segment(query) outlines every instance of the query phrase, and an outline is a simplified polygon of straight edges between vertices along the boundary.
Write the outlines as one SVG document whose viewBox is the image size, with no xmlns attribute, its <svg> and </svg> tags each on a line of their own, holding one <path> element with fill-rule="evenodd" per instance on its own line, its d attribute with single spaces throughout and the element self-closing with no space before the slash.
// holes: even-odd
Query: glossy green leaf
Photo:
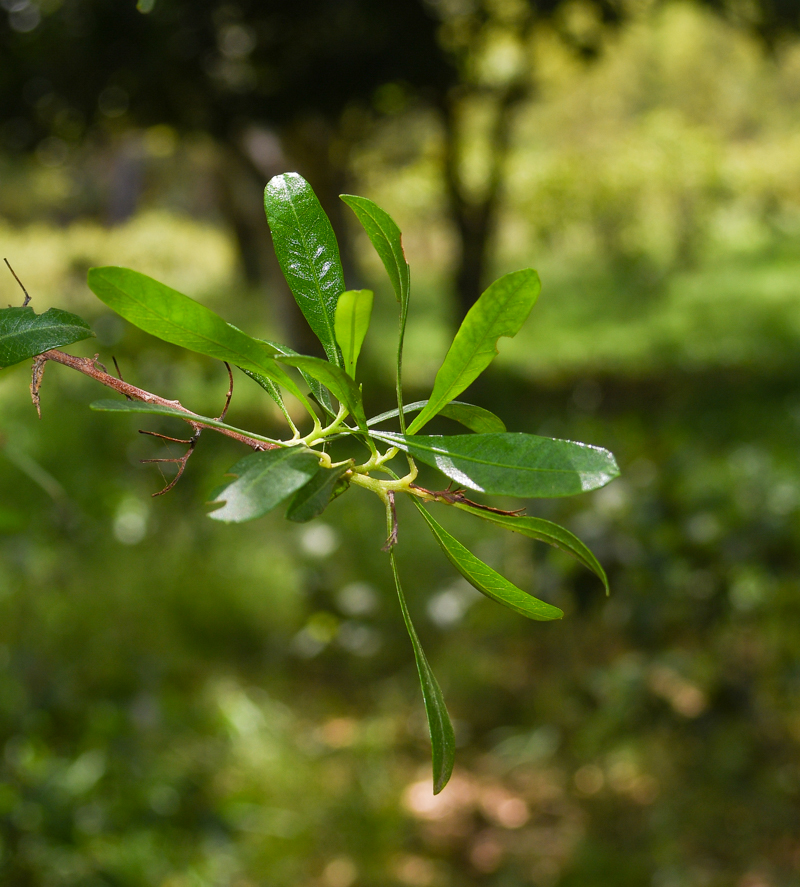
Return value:
<svg viewBox="0 0 800 887">
<path fill-rule="evenodd" d="M 619 470 L 613 455 L 604 449 L 586 444 L 519 433 L 502 433 L 442 436 L 408 436 L 372 430 L 371 435 L 404 451 L 423 462 L 435 467 L 460 486 L 490 494 L 529 498 L 546 498 L 572 495 L 602 487 L 618 475 Z"/>
<path fill-rule="evenodd" d="M 359 354 L 369 326 L 373 303 L 373 292 L 365 289 L 345 291 L 339 298 L 335 314 L 335 331 L 336 339 L 342 353 L 345 371 L 354 379 Z"/>
<path fill-rule="evenodd" d="M 224 503 L 221 508 L 208 513 L 212 519 L 228 522 L 243 522 L 263 516 L 305 485 L 319 468 L 319 460 L 316 454 L 307 449 L 287 447 L 251 453 L 237 462 L 229 471 L 236 479 L 220 490 L 211 504 Z"/>
<path fill-rule="evenodd" d="M 404 339 L 410 296 L 410 270 L 404 254 L 401 231 L 390 215 L 368 199 L 353 195 L 341 195 L 341 199 L 353 210 L 363 227 L 380 258 L 388 275 L 400 306 L 400 317 L 396 364 L 396 389 L 401 431 L 405 433 L 405 413 L 403 409 L 402 368 Z"/>
<path fill-rule="evenodd" d="M 355 419 L 360 428 L 366 430 L 366 421 L 360 388 L 356 384 L 350 376 L 337 366 L 325 360 L 309 356 L 279 356 L 279 360 L 284 363 L 296 367 L 316 379 L 328 388 Z"/>
<path fill-rule="evenodd" d="M 275 402 L 279 409 L 287 420 L 291 422 L 291 418 L 285 406 L 279 387 L 270 379 L 262 374 L 246 369 L 240 368 L 242 372 L 258 384 L 271 398 Z"/>
<path fill-rule="evenodd" d="M 442 692 L 425 656 L 410 616 L 400 582 L 394 551 L 389 555 L 403 618 L 412 644 L 420 681 L 432 745 L 433 790 L 436 795 L 444 788 L 451 776 L 455 758 L 455 740 L 454 733 Z"/>
<path fill-rule="evenodd" d="M 467 388 L 486 368 L 497 354 L 497 342 L 500 336 L 514 337 L 528 316 L 540 293 L 541 285 L 537 272 L 532 269 L 525 269 L 504 275 L 489 287 L 467 313 L 437 374 L 429 403 L 409 427 L 408 434 L 415 434 L 450 401 Z"/>
<path fill-rule="evenodd" d="M 389 277 L 397 299 L 403 306 L 407 307 L 410 289 L 410 273 L 402 245 L 402 233 L 390 215 L 369 199 L 354 195 L 340 195 L 340 199 L 353 210 L 381 260 Z"/>
<path fill-rule="evenodd" d="M 591 551 L 586 545 L 566 528 L 547 520 L 527 515 L 507 515 L 485 510 L 465 503 L 456 503 L 455 507 L 473 514 L 489 522 L 536 540 L 552 545 L 573 556 L 586 567 L 597 575 L 602 582 L 607 594 L 609 590 L 608 580 L 604 570 Z"/>
<path fill-rule="evenodd" d="M 333 408 L 330 396 L 326 389 L 316 379 L 304 372 L 300 371 L 301 375 L 318 402 L 329 415 L 335 416 L 335 411 Z M 285 345 L 269 340 L 262 340 L 279 355 L 292 356 L 301 356 L 298 352 Z"/>
<path fill-rule="evenodd" d="M 534 620 L 547 621 L 562 618 L 564 613 L 559 608 L 538 599 L 518 588 L 474 555 L 432 518 L 423 505 L 415 498 L 413 501 L 429 526 L 443 551 L 455 569 L 474 587 L 488 597 L 522 615 Z"/>
<path fill-rule="evenodd" d="M 309 521 L 320 515 L 339 492 L 340 482 L 349 469 L 347 465 L 329 469 L 320 467 L 316 474 L 302 487 L 295 494 L 290 503 L 286 513 L 287 519 L 300 523 Z"/>
<path fill-rule="evenodd" d="M 501 433 L 506 431 L 506 427 L 500 418 L 486 409 L 462 401 L 452 401 L 447 405 L 438 414 L 458 422 L 476 433 Z M 399 413 L 398 408 L 381 414 L 368 420 L 367 424 L 371 427 L 389 419 L 397 417 Z M 428 403 L 427 399 L 403 406 L 404 414 L 415 412 L 422 409 Z"/>
<path fill-rule="evenodd" d="M 231 431 L 265 443 L 279 443 L 272 439 L 227 424 L 217 419 L 207 417 L 174 407 L 137 401 L 119 400 L 101 400 L 91 404 L 90 409 L 97 411 L 144 414 L 155 415 L 179 419 L 183 421 L 216 429 Z"/>
<path fill-rule="evenodd" d="M 0 310 L 0 368 L 4 368 L 34 357 L 51 349 L 71 344 L 95 336 L 86 322 L 76 315 L 59 309 L 51 308 L 38 316 L 31 307 L 10 307 Z"/>
<path fill-rule="evenodd" d="M 97 297 L 121 316 L 142 330 L 165 341 L 260 374 L 281 385 L 305 403 L 307 399 L 287 372 L 275 362 L 276 349 L 265 342 L 251 337 L 222 319 L 219 315 L 185 295 L 141 273 L 125 268 L 108 266 L 89 269 L 88 284 Z"/>
<path fill-rule="evenodd" d="M 345 291 L 344 276 L 337 242 L 329 220 L 308 182 L 295 172 L 276 176 L 267 184 L 264 196 L 264 205 L 279 263 L 296 301 L 311 328 L 320 340 L 330 361 L 341 367 L 342 363 L 336 342 L 334 328 L 335 312 L 338 298 Z"/>
</svg>

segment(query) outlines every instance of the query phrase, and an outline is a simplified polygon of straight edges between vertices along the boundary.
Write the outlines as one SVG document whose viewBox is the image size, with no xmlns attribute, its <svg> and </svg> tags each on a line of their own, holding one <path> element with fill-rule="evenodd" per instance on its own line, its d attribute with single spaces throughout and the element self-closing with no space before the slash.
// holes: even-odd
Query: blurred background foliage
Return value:
<svg viewBox="0 0 800 887">
<path fill-rule="evenodd" d="M 545 290 L 528 323 L 470 394 L 517 430 L 595 442 L 616 452 L 624 476 L 601 492 L 573 500 L 528 503 L 529 512 L 562 521 L 591 545 L 610 573 L 612 594 L 560 553 L 446 513 L 447 527 L 515 581 L 567 611 L 561 624 L 531 624 L 491 604 L 457 581 L 413 514 L 401 512 L 400 564 L 420 634 L 456 721 L 460 760 L 449 788 L 432 797 L 425 722 L 411 655 L 389 579 L 377 506 L 356 492 L 334 502 L 320 523 L 289 527 L 278 514 L 239 528 L 206 521 L 202 503 L 240 453 L 206 433 L 178 488 L 154 500 L 161 478 L 138 460 L 165 453 L 130 421 L 87 411 L 101 392 L 59 367 L 47 370 L 40 423 L 27 399 L 27 368 L 5 370 L 0 386 L 0 881 L 13 887 L 384 887 L 643 885 L 658 887 L 789 887 L 800 880 L 800 426 L 800 163 L 798 6 L 793 0 L 752 3 L 470 2 L 209 3 L 2 0 L 0 18 L 0 243 L 41 310 L 56 304 L 90 318 L 99 338 L 75 351 L 116 356 L 128 380 L 203 411 L 221 406 L 227 380 L 221 367 L 148 338 L 108 313 L 85 289 L 85 269 L 104 262 L 135 267 L 209 304 L 243 329 L 311 347 L 277 277 L 259 195 L 269 174 L 298 168 L 318 190 L 339 230 L 350 284 L 376 288 L 376 313 L 362 360 L 374 412 L 391 400 L 395 303 L 365 240 L 334 201 L 339 190 L 366 194 L 391 211 L 403 229 L 415 285 L 406 359 L 412 398 L 425 396 L 460 314 L 491 276 L 529 264 L 539 269 Z M 278 433 L 279 418 L 255 386 L 240 379 L 231 421 Z M 21 295 L 9 274 L 3 300 L 17 305 Z"/>
</svg>

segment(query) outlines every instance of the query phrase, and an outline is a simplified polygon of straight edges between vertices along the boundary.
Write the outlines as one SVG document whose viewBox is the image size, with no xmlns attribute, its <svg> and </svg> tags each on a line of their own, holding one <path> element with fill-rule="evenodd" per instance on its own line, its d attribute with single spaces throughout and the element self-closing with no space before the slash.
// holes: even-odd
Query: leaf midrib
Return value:
<svg viewBox="0 0 800 887">
<path fill-rule="evenodd" d="M 440 395 L 437 403 L 431 398 L 428 404 L 433 404 L 436 411 L 440 408 L 440 402 L 447 399 L 447 392 L 458 385 L 470 368 L 472 363 L 480 352 L 480 341 L 486 341 L 478 339 L 478 343 L 474 346 L 457 375 L 447 386 L 444 393 Z M 493 327 L 501 314 L 506 308 L 508 304 L 521 288 L 521 284 L 514 289 L 502 303 L 497 305 L 497 310 L 487 326 Z M 501 332 L 491 338 L 491 347 L 496 355 L 500 354 L 496 344 L 500 337 L 509 336 Z M 446 356 L 442 368 L 446 365 L 447 358 Z M 454 340 L 453 345 L 457 344 Z"/>
<path fill-rule="evenodd" d="M 559 469 L 541 468 L 536 468 L 508 463 L 499 463 L 481 459 L 460 453 L 454 454 L 445 450 L 439 450 L 433 447 L 419 444 L 420 437 L 415 437 L 413 443 L 402 441 L 400 435 L 395 436 L 390 432 L 384 432 L 380 433 L 372 432 L 373 436 L 388 438 L 388 442 L 394 443 L 399 441 L 403 445 L 423 450 L 436 454 L 447 456 L 452 459 L 467 461 L 482 465 L 506 469 L 511 468 L 517 471 L 523 471 L 543 473 L 562 473 L 571 474 L 576 473 L 583 474 L 585 470 L 573 468 L 569 469 L 563 468 Z"/>
<path fill-rule="evenodd" d="M 83 326 L 76 324 L 69 324 L 56 322 L 43 326 L 39 326 L 29 325 L 24 328 L 18 328 L 11 332 L 4 335 L 0 336 L 0 345 L 31 333 L 47 332 L 54 329 L 77 330 L 85 332 L 89 331 L 88 327 Z M 41 317 L 45 315 L 34 315 L 34 317 Z"/>
<path fill-rule="evenodd" d="M 322 313 L 334 353 L 336 349 L 336 342 L 335 333 L 325 300 L 315 263 L 312 260 L 307 263 L 310 265 L 318 298 Z M 295 218 L 296 224 L 296 229 L 298 232 L 307 256 L 311 255 L 311 251 L 305 235 L 305 230 L 301 224 L 299 215 L 295 207 L 292 195 L 285 181 L 282 179 L 281 184 L 288 198 L 288 204 Z"/>
<path fill-rule="evenodd" d="M 235 348 L 231 347 L 208 336 L 186 327 L 182 327 L 169 317 L 161 314 L 149 305 L 143 302 L 139 298 L 124 291 L 116 284 L 103 277 L 104 281 L 142 308 L 180 332 L 188 333 L 203 341 L 210 343 L 224 349 L 232 354 L 238 354 L 248 362 L 257 363 L 251 356 Z M 219 318 L 222 323 L 226 323 L 223 319 Z M 232 331 L 235 328 L 228 325 Z M 241 331 L 235 331 L 245 336 Z M 259 364 L 262 369 L 267 369 Z M 200 305 L 201 309 L 206 307 Z M 251 340 L 257 343 L 256 339 Z"/>
<path fill-rule="evenodd" d="M 371 219 L 386 242 L 397 272 L 400 288 L 399 299 L 402 305 L 404 301 L 403 295 L 407 295 L 407 286 L 404 287 L 404 282 L 403 267 L 398 261 L 397 255 L 392 245 L 392 240 L 386 232 L 380 222 L 375 216 L 371 214 L 369 207 L 363 209 L 365 214 Z M 404 261 L 404 266 L 408 269 L 408 263 Z"/>
</svg>

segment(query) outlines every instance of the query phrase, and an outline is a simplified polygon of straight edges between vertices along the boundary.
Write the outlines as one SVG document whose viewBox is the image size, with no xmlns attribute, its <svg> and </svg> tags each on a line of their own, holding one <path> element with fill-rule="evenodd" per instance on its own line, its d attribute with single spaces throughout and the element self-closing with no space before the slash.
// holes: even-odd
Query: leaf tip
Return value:
<svg viewBox="0 0 800 887">
<path fill-rule="evenodd" d="M 436 779 L 434 779 L 433 788 L 433 792 L 434 796 L 440 794 L 442 790 L 446 787 L 450 779 L 452 771 L 450 771 Z"/>
</svg>

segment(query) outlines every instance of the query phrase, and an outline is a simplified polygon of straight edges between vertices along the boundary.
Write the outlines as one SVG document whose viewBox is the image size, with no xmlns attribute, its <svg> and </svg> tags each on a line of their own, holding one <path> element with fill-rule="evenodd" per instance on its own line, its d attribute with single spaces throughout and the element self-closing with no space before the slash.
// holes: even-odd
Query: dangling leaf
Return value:
<svg viewBox="0 0 800 887">
<path fill-rule="evenodd" d="M 287 519 L 300 523 L 309 521 L 321 514 L 339 491 L 340 482 L 349 469 L 345 465 L 330 469 L 320 467 L 307 483 L 296 492 L 290 503 L 286 513 Z"/>
<path fill-rule="evenodd" d="M 345 371 L 354 379 L 358 357 L 369 326 L 373 302 L 373 293 L 369 290 L 351 290 L 341 294 L 337 306 L 335 316 L 335 333 L 337 342 L 342 352 Z"/>
<path fill-rule="evenodd" d="M 501 575 L 479 559 L 435 521 L 415 497 L 413 501 L 431 529 L 437 541 L 454 568 L 474 587 L 488 597 L 528 618 L 539 621 L 548 621 L 562 618 L 564 614 L 559 608 L 538 599 L 515 586 Z"/>
<path fill-rule="evenodd" d="M 460 486 L 490 494 L 529 498 L 547 498 L 573 495 L 602 487 L 618 475 L 619 470 L 612 454 L 604 449 L 586 444 L 519 433 L 436 436 L 408 436 L 372 430 L 371 436 L 390 444 L 435 467 Z"/>
<path fill-rule="evenodd" d="M 462 401 L 452 401 L 439 411 L 440 415 L 458 422 L 476 433 L 502 433 L 506 431 L 506 427 L 502 420 L 488 410 Z M 399 415 L 399 410 L 395 409 L 383 413 L 368 420 L 367 424 L 371 427 Z M 404 406 L 403 410 L 404 414 L 415 412 L 426 406 L 428 400 L 422 400 Z"/>
<path fill-rule="evenodd" d="M 432 746 L 433 792 L 437 794 L 444 788 L 451 776 L 455 758 L 455 740 L 454 733 L 441 689 L 427 661 L 411 619 L 400 583 L 394 552 L 390 553 L 390 560 L 402 613 L 412 645 L 418 671 L 429 728 Z"/>
<path fill-rule="evenodd" d="M 222 507 L 209 513 L 210 518 L 227 522 L 243 522 L 263 516 L 305 485 L 318 469 L 319 463 L 317 455 L 307 449 L 299 447 L 285 447 L 252 453 L 237 462 L 229 471 L 236 479 L 219 491 L 211 504 L 221 503 Z"/>
<path fill-rule="evenodd" d="M 486 368 L 497 354 L 497 342 L 500 336 L 514 337 L 528 316 L 540 293 L 541 285 L 537 272 L 532 269 L 524 269 L 506 275 L 493 283 L 480 297 L 466 315 L 438 372 L 428 404 L 409 427 L 408 434 L 415 434 L 450 401 L 467 388 Z"/>
<path fill-rule="evenodd" d="M 287 372 L 275 362 L 276 349 L 265 342 L 251 337 L 227 322 L 211 310 L 177 291 L 141 273 L 125 268 L 108 266 L 89 269 L 88 284 L 97 297 L 125 319 L 144 331 L 162 340 L 260 374 L 282 386 L 307 405 L 307 399 Z"/>
<path fill-rule="evenodd" d="M 267 184 L 264 196 L 265 209 L 279 263 L 296 301 L 311 328 L 320 340 L 330 361 L 338 366 L 343 364 L 336 342 L 334 327 L 335 312 L 338 298 L 345 291 L 344 278 L 338 246 L 331 224 L 319 201 L 308 182 L 295 172 L 276 176 Z"/>
<path fill-rule="evenodd" d="M 5 368 L 43 353 L 51 349 L 71 344 L 95 336 L 88 324 L 76 315 L 53 307 L 38 316 L 31 307 L 10 307 L 5 309 L 0 309 L 0 368 Z"/>
<path fill-rule="evenodd" d="M 485 520 L 533 539 L 552 545 L 573 556 L 586 567 L 597 575 L 604 585 L 607 595 L 610 591 L 606 573 L 589 548 L 567 529 L 550 521 L 528 515 L 507 515 L 483 509 L 464 503 L 455 503 L 455 507 L 476 515 Z"/>
</svg>

